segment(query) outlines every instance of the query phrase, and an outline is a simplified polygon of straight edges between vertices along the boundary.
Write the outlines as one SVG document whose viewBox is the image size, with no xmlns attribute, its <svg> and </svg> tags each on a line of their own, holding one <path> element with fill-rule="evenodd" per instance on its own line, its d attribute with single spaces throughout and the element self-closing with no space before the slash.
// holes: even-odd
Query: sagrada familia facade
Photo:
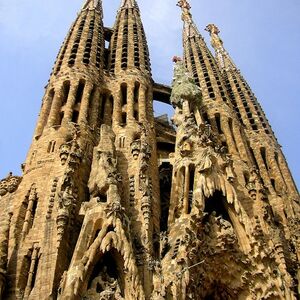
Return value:
<svg viewBox="0 0 300 300">
<path fill-rule="evenodd" d="M 215 54 L 211 53 L 193 20 L 189 3 L 185 0 L 177 2 L 182 11 L 184 53 L 182 58 L 174 56 L 174 77 L 171 87 L 157 83 L 152 79 L 147 42 L 136 0 L 122 0 L 113 29 L 104 27 L 101 0 L 87 0 L 78 14 L 60 49 L 47 86 L 32 143 L 22 170 L 22 177 L 9 174 L 0 183 L 0 298 L 12 300 L 31 299 L 141 300 L 228 299 L 299 299 L 300 217 L 299 195 L 283 154 L 263 111 L 252 91 L 225 49 L 216 26 L 210 23 L 206 28 L 210 35 Z M 176 109 L 171 123 L 165 116 L 153 117 L 153 99 L 170 104 Z"/>
</svg>

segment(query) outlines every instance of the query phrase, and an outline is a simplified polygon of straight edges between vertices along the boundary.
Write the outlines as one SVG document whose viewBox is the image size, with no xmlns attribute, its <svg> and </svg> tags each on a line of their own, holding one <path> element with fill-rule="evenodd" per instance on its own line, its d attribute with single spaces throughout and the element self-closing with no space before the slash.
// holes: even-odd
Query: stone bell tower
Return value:
<svg viewBox="0 0 300 300">
<path fill-rule="evenodd" d="M 7 299 L 21 299 L 56 298 L 57 289 L 63 272 L 69 265 L 80 228 L 80 222 L 78 214 L 81 202 L 87 201 L 87 184 L 92 161 L 93 147 L 98 144 L 99 136 L 100 114 L 102 101 L 101 96 L 104 79 L 104 28 L 102 22 L 102 7 L 100 1 L 86 1 L 72 25 L 60 50 L 47 86 L 33 139 L 23 170 L 22 178 L 8 176 L 2 184 L 6 184 L 11 188 L 2 193 L 1 201 L 6 209 L 1 214 L 1 220 L 7 219 L 8 214 L 12 214 L 10 222 L 7 269 L 5 294 Z"/>
<path fill-rule="evenodd" d="M 124 300 L 247 299 L 298 299 L 300 276 L 299 195 L 279 145 L 263 112 L 252 91 L 226 51 L 216 26 L 212 24 L 207 26 L 216 55 L 212 54 L 193 20 L 189 3 L 185 0 L 177 2 L 182 11 L 183 31 L 183 57 L 174 57 L 174 77 L 171 87 L 155 83 L 152 77 L 148 46 L 137 0 L 122 0 L 112 29 L 103 26 L 102 0 L 86 0 L 61 47 L 46 89 L 33 140 L 23 167 L 22 177 L 10 174 L 0 182 L 0 270 L 0 299 Z M 153 99 L 173 105 L 175 111 L 171 124 L 165 116 L 153 117 Z"/>
</svg>

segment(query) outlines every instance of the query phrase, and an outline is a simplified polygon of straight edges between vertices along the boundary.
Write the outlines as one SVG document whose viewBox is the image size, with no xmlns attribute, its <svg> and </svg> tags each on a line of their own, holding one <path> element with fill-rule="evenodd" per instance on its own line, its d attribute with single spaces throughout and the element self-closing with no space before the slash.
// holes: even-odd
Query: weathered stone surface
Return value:
<svg viewBox="0 0 300 300">
<path fill-rule="evenodd" d="M 178 4 L 182 9 L 184 58 L 174 57 L 175 66 L 172 89 L 154 82 L 151 76 L 149 52 L 136 0 L 123 0 L 113 29 L 103 28 L 101 0 L 86 0 L 61 48 L 47 87 L 32 143 L 20 177 L 8 175 L 0 184 L 0 299 L 42 299 L 180 300 L 189 299 L 297 299 L 300 290 L 299 195 L 279 145 L 253 93 L 224 48 L 217 26 L 211 24 L 207 26 L 217 58 L 210 53 L 192 18 L 189 2 L 180 0 Z M 172 104 L 176 108 L 171 124 L 165 115 L 155 118 L 153 112 L 153 99 Z M 109 42 L 109 49 L 105 49 L 105 40 Z"/>
</svg>

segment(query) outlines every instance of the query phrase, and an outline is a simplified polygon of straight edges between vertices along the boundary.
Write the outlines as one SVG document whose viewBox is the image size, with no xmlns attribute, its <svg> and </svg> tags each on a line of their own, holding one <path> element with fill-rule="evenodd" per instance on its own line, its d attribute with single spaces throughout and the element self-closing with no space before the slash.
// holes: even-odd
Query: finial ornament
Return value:
<svg viewBox="0 0 300 300">
<path fill-rule="evenodd" d="M 182 20 L 185 21 L 191 21 L 191 12 L 190 14 L 191 7 L 188 1 L 186 0 L 180 0 L 179 2 L 178 0 L 177 6 L 181 7 L 182 11 Z"/>
<path fill-rule="evenodd" d="M 205 29 L 207 31 L 211 34 L 216 34 L 217 36 L 220 32 L 219 28 L 214 24 L 208 24 Z"/>
<path fill-rule="evenodd" d="M 190 10 L 191 8 L 191 7 L 187 0 L 180 0 L 179 2 L 178 0 L 177 6 L 181 7 L 183 9 Z"/>
</svg>

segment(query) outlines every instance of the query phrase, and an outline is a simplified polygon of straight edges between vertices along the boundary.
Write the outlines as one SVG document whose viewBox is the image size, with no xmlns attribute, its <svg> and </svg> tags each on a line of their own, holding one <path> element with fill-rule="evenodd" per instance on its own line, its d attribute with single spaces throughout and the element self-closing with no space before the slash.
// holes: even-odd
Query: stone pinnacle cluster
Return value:
<svg viewBox="0 0 300 300">
<path fill-rule="evenodd" d="M 210 23 L 206 28 L 216 55 L 212 54 L 193 20 L 190 4 L 185 0 L 180 0 L 177 5 L 182 9 L 183 33 L 183 57 L 174 57 L 174 77 L 171 87 L 156 83 L 152 77 L 148 45 L 137 0 L 122 0 L 113 29 L 103 26 L 103 13 L 101 0 L 86 0 L 60 48 L 46 89 L 32 142 L 20 176 L 9 175 L 0 182 L 0 299 L 15 300 L 56 299 L 115 300 L 256 299 L 298 299 L 300 287 L 300 218 L 299 194 L 284 156 L 268 121 L 255 95 L 226 50 L 216 25 Z M 153 108 L 154 99 L 172 105 L 175 111 L 171 122 L 164 116 L 154 117 Z"/>
</svg>

